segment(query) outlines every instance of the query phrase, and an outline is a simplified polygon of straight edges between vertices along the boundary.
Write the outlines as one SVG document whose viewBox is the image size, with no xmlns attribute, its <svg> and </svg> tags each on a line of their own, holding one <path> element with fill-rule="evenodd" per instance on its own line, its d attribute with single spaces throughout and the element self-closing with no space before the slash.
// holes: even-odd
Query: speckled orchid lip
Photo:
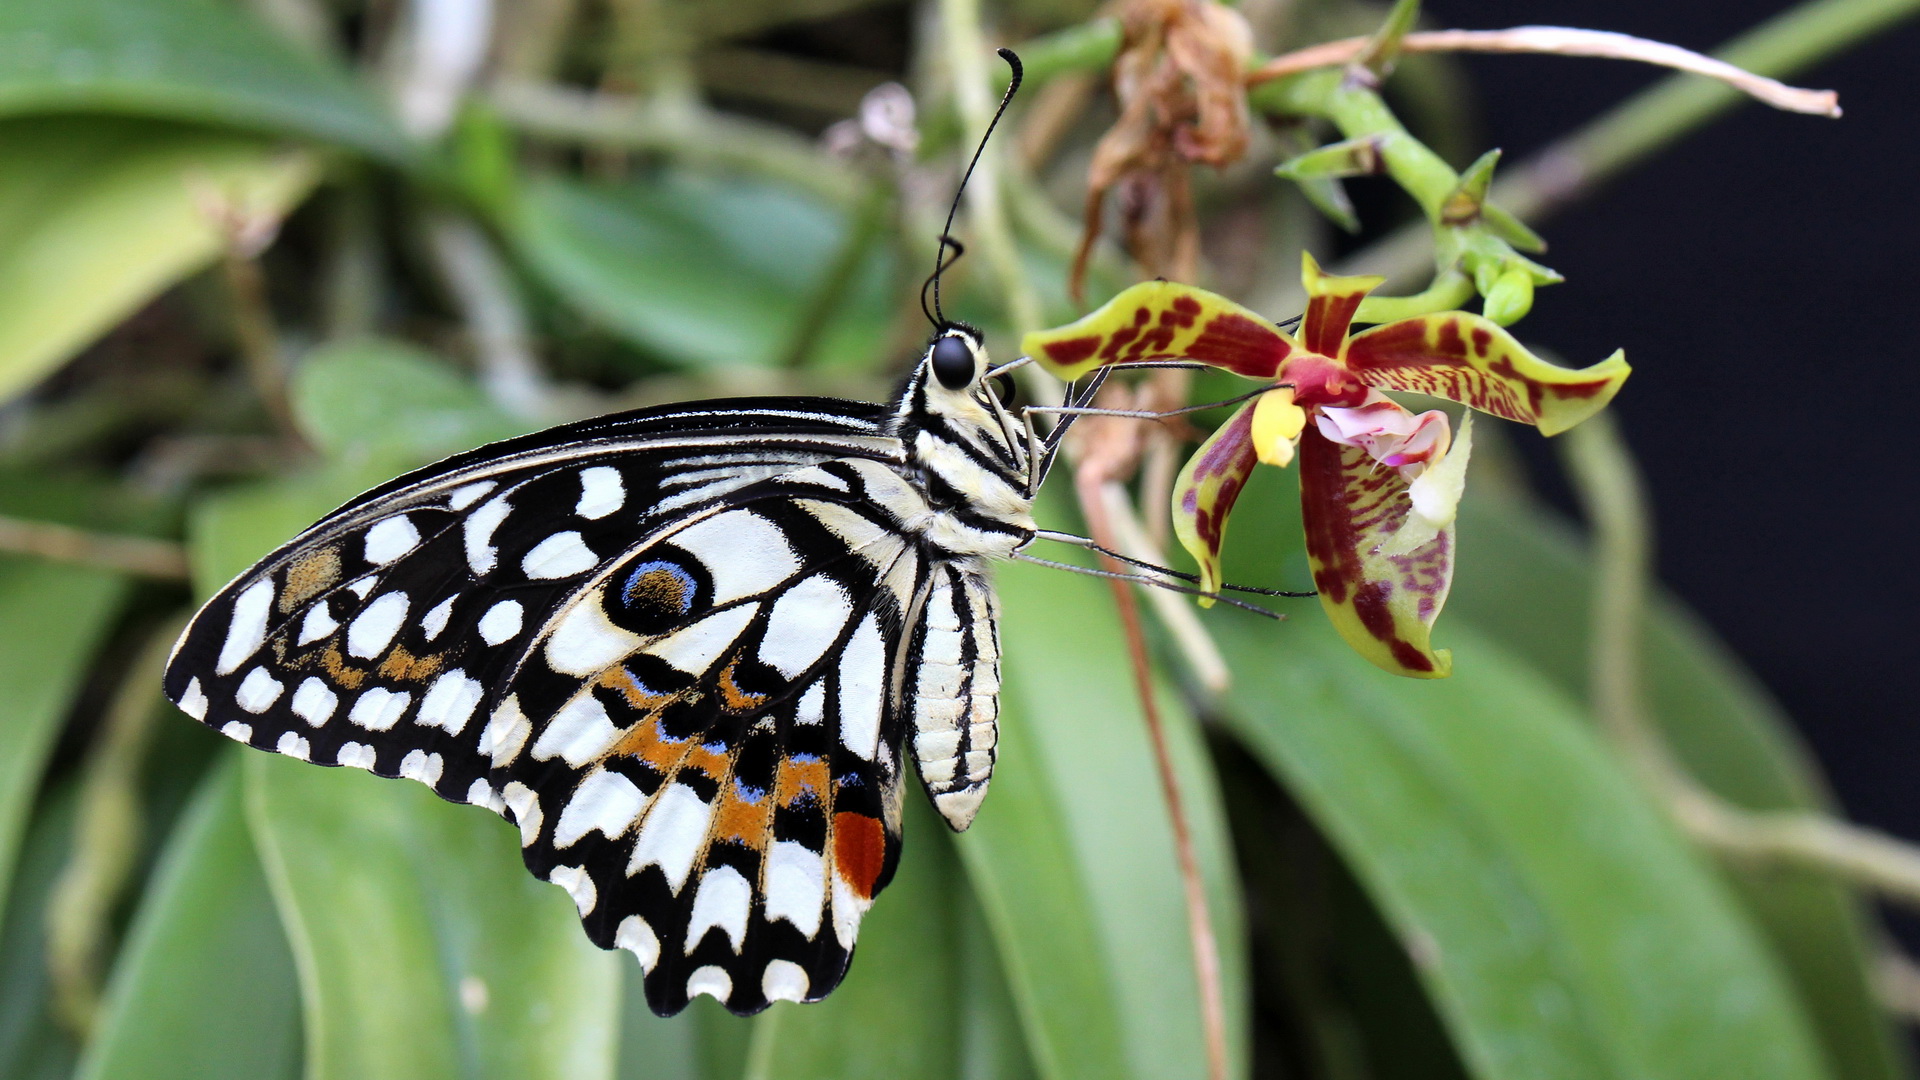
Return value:
<svg viewBox="0 0 1920 1080">
<path fill-rule="evenodd" d="M 1557 435 L 1606 406 L 1631 371 L 1620 352 L 1583 370 L 1562 369 L 1531 354 L 1500 326 L 1476 314 L 1454 311 L 1405 319 L 1353 334 L 1350 322 L 1380 278 L 1326 275 L 1310 255 L 1303 255 L 1303 280 L 1309 300 L 1297 337 L 1224 297 L 1163 280 L 1135 285 L 1076 323 L 1025 337 L 1023 350 L 1054 373 L 1070 380 L 1098 368 L 1176 360 L 1195 361 L 1253 379 L 1285 384 L 1243 405 L 1192 455 L 1173 490 L 1174 532 L 1199 563 L 1204 590 L 1217 591 L 1225 523 L 1255 464 L 1299 465 L 1308 554 L 1323 607 L 1344 638 L 1366 658 L 1392 673 L 1439 678 L 1450 672 L 1450 655 L 1430 644 L 1431 628 L 1445 602 L 1452 578 L 1454 512 L 1461 496 L 1471 431 L 1465 420 L 1456 432 L 1444 411 L 1412 412 L 1386 395 L 1395 391 L 1428 394 Z"/>
</svg>

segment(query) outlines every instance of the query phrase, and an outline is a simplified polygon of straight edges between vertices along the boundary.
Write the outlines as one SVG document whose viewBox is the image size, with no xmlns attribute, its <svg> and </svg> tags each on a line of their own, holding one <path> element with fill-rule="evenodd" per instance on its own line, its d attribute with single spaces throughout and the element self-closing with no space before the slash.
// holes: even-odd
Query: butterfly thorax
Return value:
<svg viewBox="0 0 1920 1080">
<path fill-rule="evenodd" d="M 933 546 L 954 556 L 1007 557 L 1030 540 L 1037 527 L 1031 516 L 1032 497 L 1027 450 L 1016 436 L 1010 416 L 983 379 L 976 377 L 959 389 L 949 388 L 936 378 L 929 358 L 907 382 L 893 412 L 893 434 L 902 441 L 912 476 L 932 511 L 916 530 Z M 974 354 L 979 372 L 986 370 L 986 356 L 973 337 L 957 335 Z"/>
</svg>

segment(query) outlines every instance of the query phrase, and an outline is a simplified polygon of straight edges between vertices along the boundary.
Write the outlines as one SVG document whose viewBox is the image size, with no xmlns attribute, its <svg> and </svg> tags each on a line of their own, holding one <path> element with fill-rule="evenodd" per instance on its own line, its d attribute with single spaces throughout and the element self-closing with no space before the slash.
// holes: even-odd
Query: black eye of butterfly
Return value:
<svg viewBox="0 0 1920 1080">
<path fill-rule="evenodd" d="M 931 355 L 931 365 L 934 376 L 942 386 L 950 390 L 962 390 L 972 382 L 975 374 L 975 363 L 972 352 L 958 336 L 946 335 L 934 343 Z"/>
</svg>

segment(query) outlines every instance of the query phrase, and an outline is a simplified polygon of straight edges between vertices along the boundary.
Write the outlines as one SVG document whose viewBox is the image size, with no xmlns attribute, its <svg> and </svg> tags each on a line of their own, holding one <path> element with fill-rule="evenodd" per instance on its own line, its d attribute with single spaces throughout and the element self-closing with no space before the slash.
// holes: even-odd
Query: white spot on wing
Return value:
<svg viewBox="0 0 1920 1080">
<path fill-rule="evenodd" d="M 255 652 L 265 641 L 268 614 L 274 597 L 274 588 L 270 577 L 263 577 L 240 594 L 235 600 L 228 630 L 216 663 L 215 674 L 228 675 Z"/>
<path fill-rule="evenodd" d="M 512 814 L 521 831 L 523 847 L 531 845 L 538 836 L 544 818 L 537 793 L 518 781 L 507 783 L 502 792 L 503 801 Z"/>
<path fill-rule="evenodd" d="M 715 613 L 655 643 L 646 651 L 681 671 L 696 675 L 705 672 L 734 641 L 751 621 L 758 609 L 759 604 L 749 603 Z"/>
<path fill-rule="evenodd" d="M 887 667 L 885 647 L 875 614 L 869 612 L 851 637 L 840 658 L 839 734 L 842 743 L 850 751 L 865 760 L 872 760 L 877 746 Z"/>
<path fill-rule="evenodd" d="M 421 626 L 426 640 L 431 641 L 443 632 L 448 622 L 457 597 L 448 597 L 429 611 L 427 615 L 422 619 Z"/>
<path fill-rule="evenodd" d="M 295 691 L 291 704 L 292 712 L 313 727 L 322 726 L 331 718 L 338 704 L 338 696 L 318 677 L 308 677 L 302 681 Z"/>
<path fill-rule="evenodd" d="M 516 636 L 522 628 L 524 617 L 524 609 L 519 601 L 507 600 L 493 604 L 479 621 L 477 628 L 483 640 L 489 645 L 498 645 Z"/>
<path fill-rule="evenodd" d="M 789 588 L 772 606 L 759 653 L 760 660 L 791 680 L 812 666 L 835 641 L 852 613 L 851 602 L 844 588 L 827 575 L 814 575 Z"/>
<path fill-rule="evenodd" d="M 448 505 L 450 509 L 457 511 L 465 510 L 494 489 L 497 482 L 489 481 L 482 481 L 463 486 L 453 491 L 449 496 Z"/>
<path fill-rule="evenodd" d="M 672 535 L 671 542 L 696 556 L 706 569 L 713 584 L 712 605 L 717 606 L 769 590 L 799 571 L 801 565 L 783 531 L 765 517 L 747 510 L 732 510 L 701 520 Z"/>
<path fill-rule="evenodd" d="M 347 590 L 359 599 L 365 599 L 378 583 L 378 579 L 370 575 L 358 579 L 346 586 Z"/>
<path fill-rule="evenodd" d="M 617 947 L 628 950 L 636 956 L 644 973 L 650 973 L 658 960 L 660 952 L 658 937 L 644 918 L 638 915 L 629 915 L 621 921 L 616 933 L 615 942 Z"/>
<path fill-rule="evenodd" d="M 204 720 L 209 703 L 197 677 L 190 680 L 178 703 L 179 708 L 197 720 Z"/>
<path fill-rule="evenodd" d="M 476 779 L 470 786 L 465 798 L 466 802 L 472 805 L 485 807 L 499 813 L 504 811 L 505 805 L 497 792 L 485 779 Z"/>
<path fill-rule="evenodd" d="M 453 735 L 458 735 L 467 726 L 482 697 L 483 689 L 478 681 L 466 675 L 463 670 L 453 669 L 439 676 L 423 697 L 416 720 L 419 724 L 439 727 Z"/>
<path fill-rule="evenodd" d="M 762 992 L 769 1001 L 786 1000 L 799 1002 L 804 1000 L 810 985 L 810 981 L 804 968 L 789 960 L 775 959 L 768 962 L 762 977 Z"/>
<path fill-rule="evenodd" d="M 722 968 L 712 965 L 705 965 L 695 970 L 689 977 L 686 988 L 689 999 L 705 993 L 723 1002 L 731 995 L 731 976 Z"/>
<path fill-rule="evenodd" d="M 377 759 L 376 752 L 372 746 L 351 741 L 343 744 L 337 752 L 336 761 L 339 765 L 359 768 L 370 771 L 375 768 Z"/>
<path fill-rule="evenodd" d="M 270 676 L 264 667 L 255 667 L 244 678 L 235 693 L 235 703 L 245 711 L 256 714 L 263 713 L 277 701 L 284 689 L 284 685 Z"/>
<path fill-rule="evenodd" d="M 363 692 L 354 703 L 349 713 L 349 721 L 365 729 L 376 731 L 385 731 L 391 729 L 405 713 L 411 701 L 411 694 L 406 692 L 394 692 L 378 686 Z"/>
<path fill-rule="evenodd" d="M 569 847 L 590 831 L 597 830 L 609 839 L 616 839 L 632 826 L 646 805 L 646 797 L 631 780 L 617 772 L 596 769 L 583 779 L 564 808 L 555 829 L 554 844 L 557 849 Z"/>
<path fill-rule="evenodd" d="M 742 949 L 752 891 L 750 884 L 738 870 L 731 866 L 721 865 L 708 870 L 703 875 L 692 906 L 685 942 L 686 953 L 691 954 L 708 928 L 718 927 L 727 935 L 736 954 Z"/>
<path fill-rule="evenodd" d="M 367 562 L 377 565 L 386 565 L 400 558 L 418 546 L 421 538 L 417 529 L 405 514 L 399 514 L 380 521 L 367 530 L 364 542 L 364 556 Z"/>
<path fill-rule="evenodd" d="M 817 681 L 801 696 L 796 709 L 796 724 L 820 724 L 824 718 L 825 686 L 824 681 Z"/>
<path fill-rule="evenodd" d="M 444 761 L 440 754 L 427 752 L 420 749 L 414 749 L 403 758 L 399 770 L 400 777 L 412 779 L 431 786 L 437 784 L 444 767 Z"/>
<path fill-rule="evenodd" d="M 235 720 L 224 725 L 220 730 L 223 735 L 234 740 L 244 742 L 250 742 L 252 731 L 252 726 Z"/>
<path fill-rule="evenodd" d="M 480 752 L 487 754 L 495 768 L 502 767 L 517 758 L 531 732 L 531 726 L 518 704 L 517 695 L 510 695 L 496 706 L 482 735 Z"/>
<path fill-rule="evenodd" d="M 613 624 L 606 616 L 601 605 L 604 592 L 582 598 L 563 613 L 547 636 L 544 652 L 548 666 L 559 673 L 583 677 L 595 674 L 638 650 L 643 642 L 642 638 Z"/>
<path fill-rule="evenodd" d="M 571 766 L 579 768 L 603 755 L 620 736 L 619 730 L 614 727 L 604 706 L 590 693 L 583 693 L 557 712 L 551 719 L 534 744 L 532 754 L 536 760 L 548 760 L 559 755 Z"/>
<path fill-rule="evenodd" d="M 467 517 L 463 526 L 463 541 L 469 567 L 476 576 L 484 575 L 492 571 L 497 561 L 497 551 L 492 542 L 493 533 L 511 512 L 511 505 L 504 495 L 485 503 Z"/>
<path fill-rule="evenodd" d="M 332 617 L 329 601 L 321 600 L 312 605 L 303 618 L 297 644 L 304 646 L 327 637 L 334 633 L 338 628 L 338 622 Z"/>
<path fill-rule="evenodd" d="M 854 948 L 861 919 L 871 904 L 871 900 L 863 900 L 836 874 L 832 880 L 831 903 L 835 935 L 842 947 L 850 951 Z"/>
<path fill-rule="evenodd" d="M 676 896 L 684 885 L 692 865 L 704 845 L 711 816 L 711 807 L 690 788 L 677 782 L 668 785 L 655 795 L 655 802 L 647 814 L 636 841 L 626 873 L 631 878 L 649 865 L 659 865 Z"/>
<path fill-rule="evenodd" d="M 557 866 L 550 872 L 549 881 L 564 888 L 574 900 L 579 914 L 583 918 L 593 911 L 597 904 L 597 889 L 591 877 L 582 866 Z"/>
<path fill-rule="evenodd" d="M 802 844 L 790 841 L 776 841 L 769 849 L 765 874 L 764 916 L 769 921 L 785 918 L 810 940 L 818 933 L 827 896 L 823 856 Z"/>
<path fill-rule="evenodd" d="M 310 760 L 310 741 L 292 731 L 282 732 L 274 750 L 280 754 L 304 760 Z"/>
<path fill-rule="evenodd" d="M 612 467 L 599 466 L 583 469 L 580 475 L 582 491 L 575 510 L 578 516 L 591 520 L 603 518 L 619 509 L 624 502 L 625 494 L 620 471 Z"/>
<path fill-rule="evenodd" d="M 372 601 L 354 618 L 347 631 L 347 650 L 350 656 L 363 659 L 372 659 L 383 653 L 397 634 L 405 619 L 409 606 L 408 596 L 403 592 L 389 592 Z"/>
<path fill-rule="evenodd" d="M 585 573 L 597 564 L 599 558 L 585 544 L 579 532 L 570 530 L 554 534 L 541 541 L 523 557 L 521 567 L 524 574 L 531 579 L 557 579 Z"/>
</svg>

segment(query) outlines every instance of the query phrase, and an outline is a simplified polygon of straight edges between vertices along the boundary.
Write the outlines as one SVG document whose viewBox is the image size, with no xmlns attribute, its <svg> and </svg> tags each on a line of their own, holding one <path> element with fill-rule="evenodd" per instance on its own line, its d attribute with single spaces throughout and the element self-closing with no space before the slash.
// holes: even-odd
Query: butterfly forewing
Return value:
<svg viewBox="0 0 1920 1080">
<path fill-rule="evenodd" d="M 872 420 L 847 407 L 810 426 L 793 411 L 760 410 L 784 441 L 757 432 L 751 444 L 712 429 L 710 412 L 663 412 L 565 429 L 442 463 L 351 502 L 226 588 L 190 626 L 167 673 L 168 695 L 206 724 L 260 748 L 427 782 L 445 797 L 489 806 L 519 824 L 529 870 L 568 889 L 598 945 L 631 949 L 646 969 L 649 1003 L 669 1014 L 703 991 L 746 1013 L 781 998 L 816 1000 L 840 981 L 865 907 L 890 877 L 899 849 L 900 741 L 911 710 L 978 719 L 980 693 L 992 694 L 991 627 L 989 592 L 982 639 L 966 614 L 982 603 L 904 527 L 928 512 Z M 916 665 L 928 644 L 954 672 L 923 680 Z M 991 765 L 991 714 L 982 748 L 975 721 L 958 725 Z M 914 619 L 937 596 L 936 629 L 914 635 Z M 934 700 L 950 682 L 967 698 L 949 710 Z M 958 773 L 978 772 L 960 748 Z"/>
</svg>

